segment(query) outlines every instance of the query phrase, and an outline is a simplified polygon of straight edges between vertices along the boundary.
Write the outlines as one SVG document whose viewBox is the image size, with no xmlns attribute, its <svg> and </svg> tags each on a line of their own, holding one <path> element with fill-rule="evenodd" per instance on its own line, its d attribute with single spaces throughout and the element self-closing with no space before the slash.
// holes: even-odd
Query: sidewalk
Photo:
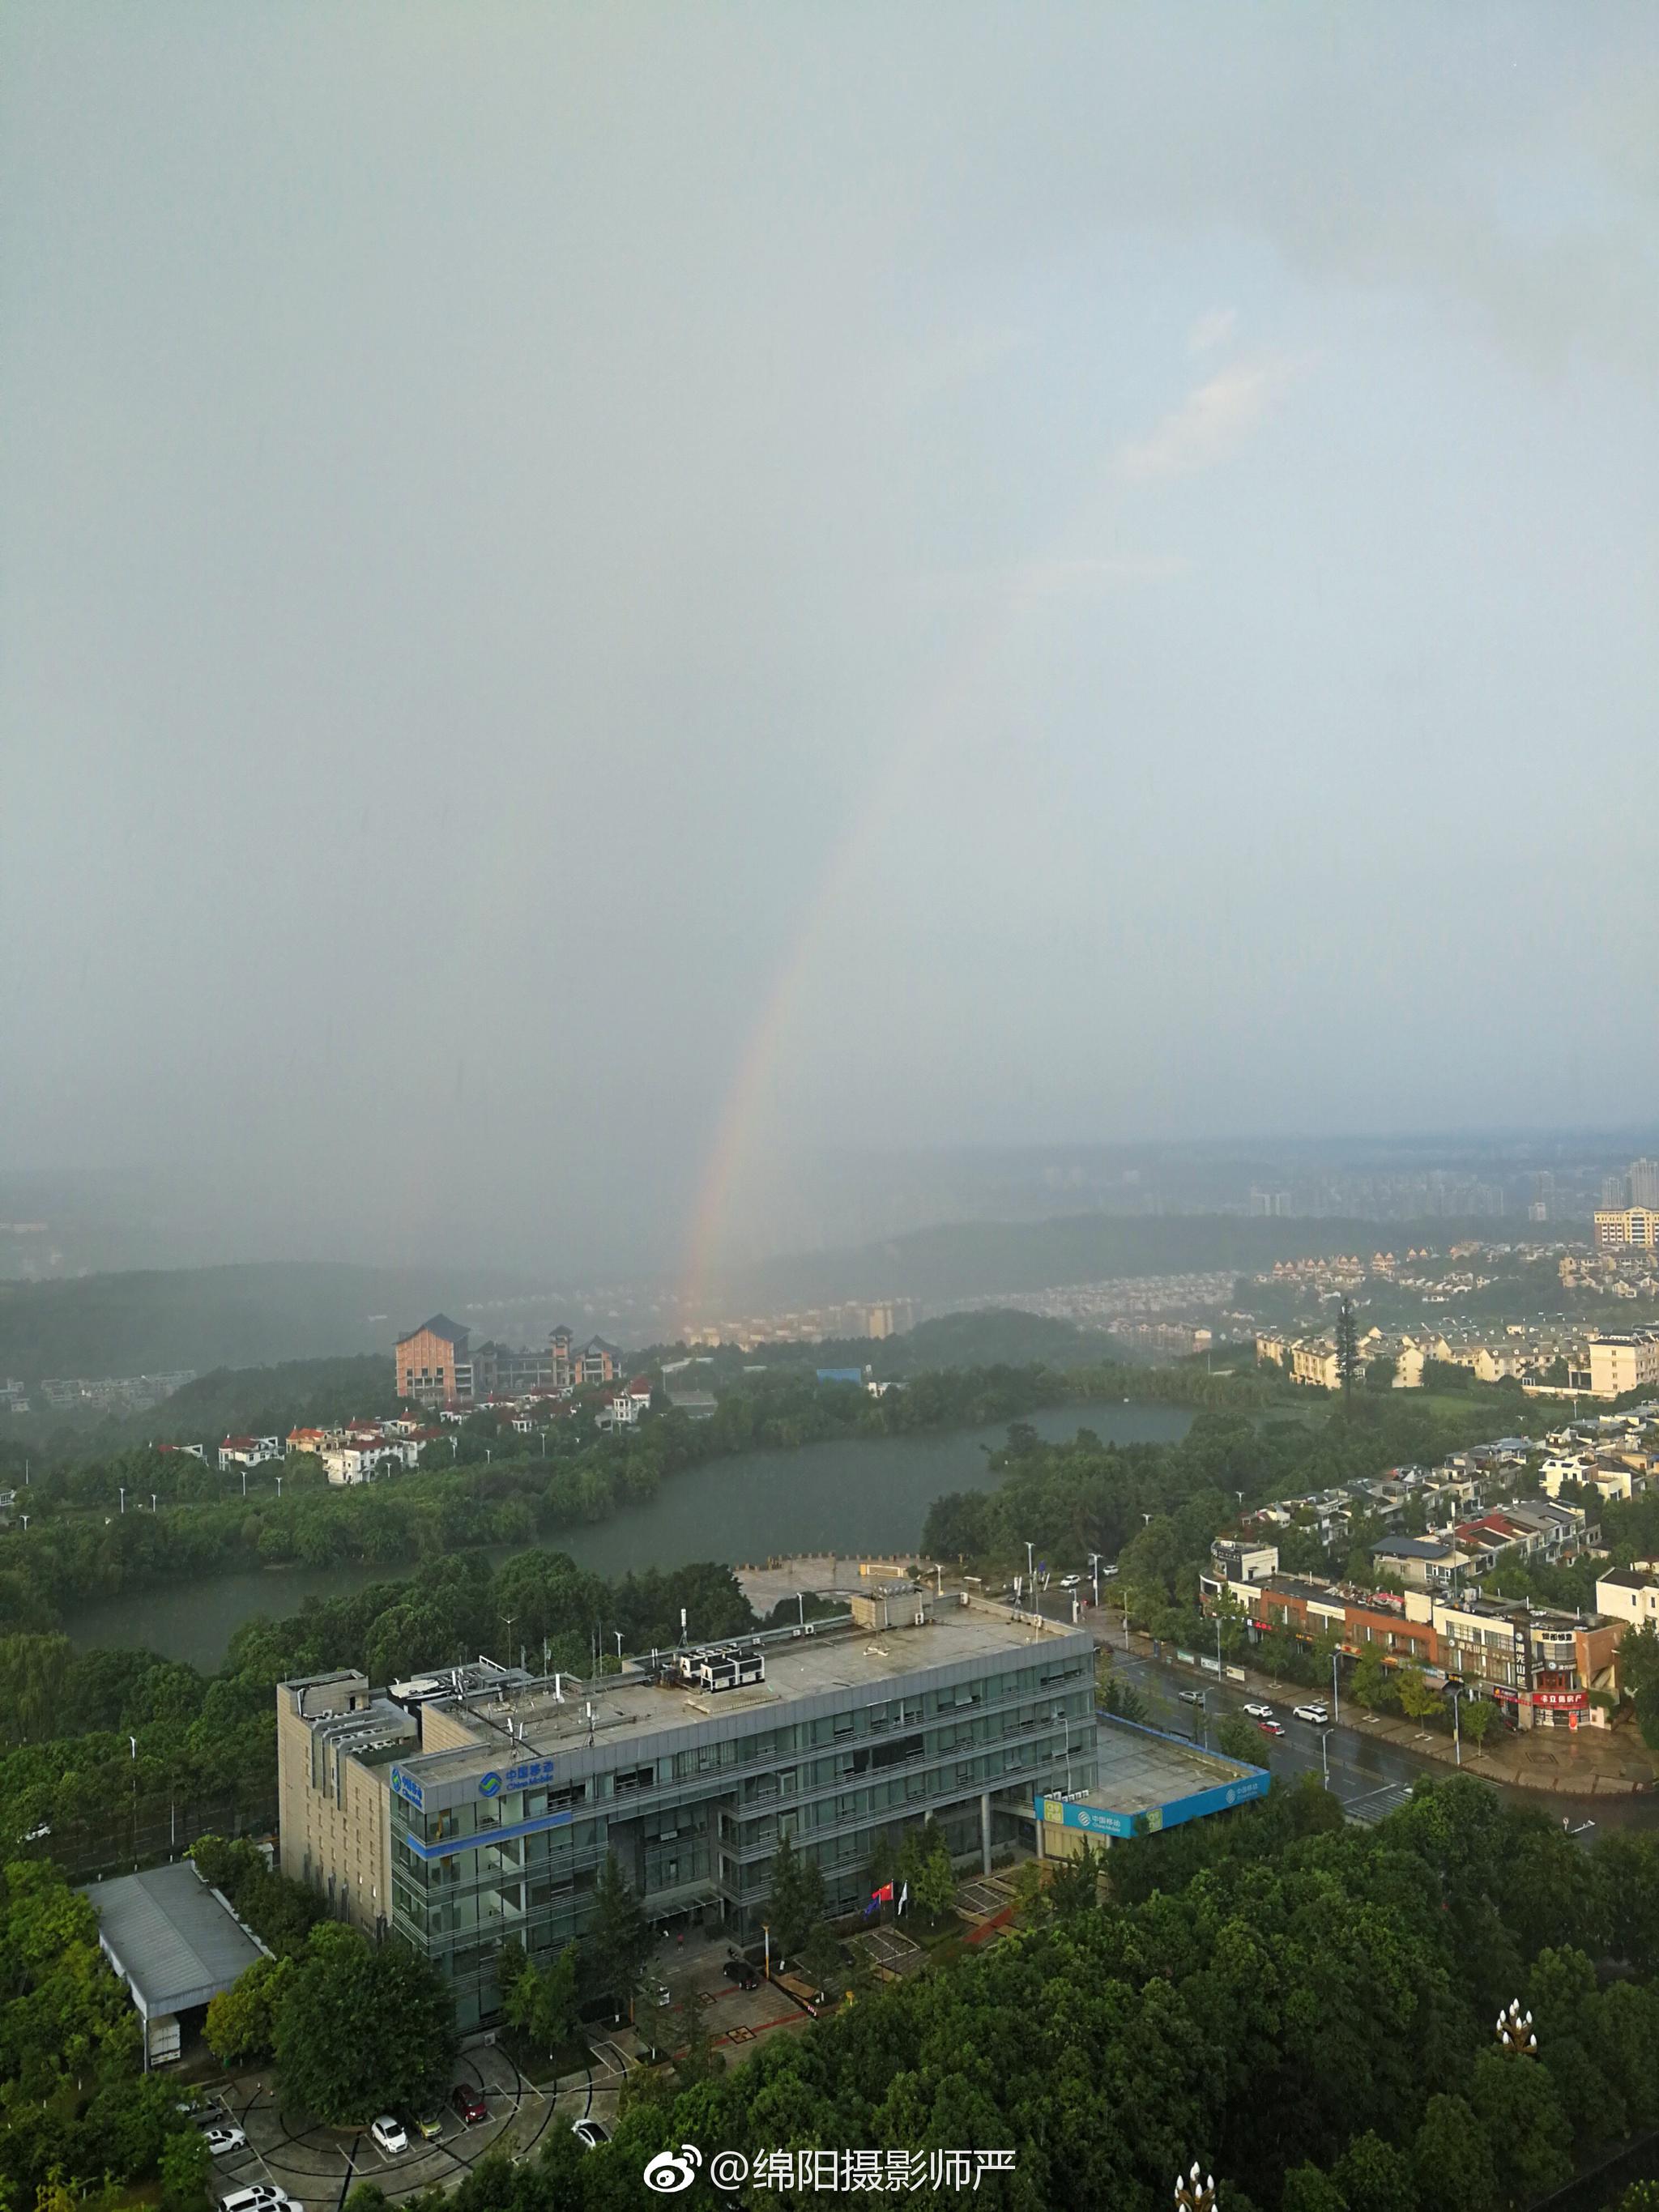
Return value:
<svg viewBox="0 0 1659 2212">
<path fill-rule="evenodd" d="M 1656 1760 L 1631 1729 L 1517 1731 L 1513 1734 L 1500 1722 L 1479 1753 L 1466 1741 L 1462 1745 L 1462 1771 L 1511 1787 L 1578 1797 L 1632 1794 L 1655 1788 Z M 1371 1716 L 1344 1699 L 1341 1725 L 1356 1735 L 1374 1737 L 1454 1769 L 1455 1748 L 1451 1735 L 1427 1729 L 1399 1715 Z M 1245 1668 L 1234 1685 L 1266 1701 L 1316 1694 Z M 1213 1674 L 1161 1658 L 1156 1662 L 1178 1679 L 1214 1680 Z M 1088 1610 L 1102 1647 L 1121 1651 L 1123 1645 L 1105 1634 L 1104 1616 Z M 1152 1640 L 1141 1632 L 1133 1632 L 1133 1656 L 1152 1660 Z"/>
</svg>

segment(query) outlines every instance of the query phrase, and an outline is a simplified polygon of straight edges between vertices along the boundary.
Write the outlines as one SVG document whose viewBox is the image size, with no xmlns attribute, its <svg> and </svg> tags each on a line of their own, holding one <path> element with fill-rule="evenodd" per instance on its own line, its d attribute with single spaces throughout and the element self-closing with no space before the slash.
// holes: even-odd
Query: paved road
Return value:
<svg viewBox="0 0 1659 2212">
<path fill-rule="evenodd" d="M 1297 1691 L 1292 1699 L 1194 1675 L 1192 1669 L 1163 1665 L 1141 1654 L 1126 1655 L 1115 1651 L 1114 1672 L 1134 1684 L 1146 1705 L 1150 1724 L 1172 1734 L 1212 1743 L 1215 1723 L 1227 1713 L 1241 1713 L 1246 1702 L 1269 1702 L 1286 1732 L 1283 1738 L 1259 1737 L 1260 1763 L 1290 1782 L 1310 1772 L 1322 1778 L 1328 1760 L 1329 1785 L 1347 1810 L 1360 1817 L 1377 1818 L 1408 1796 L 1413 1784 L 1422 1776 L 1444 1774 L 1444 1766 L 1367 1735 L 1364 1726 L 1332 1728 L 1322 1749 L 1322 1730 L 1291 1718 L 1291 1705 L 1307 1693 Z M 1181 1702 L 1177 1691 L 1201 1685 L 1207 1702 L 1201 1710 Z"/>
</svg>

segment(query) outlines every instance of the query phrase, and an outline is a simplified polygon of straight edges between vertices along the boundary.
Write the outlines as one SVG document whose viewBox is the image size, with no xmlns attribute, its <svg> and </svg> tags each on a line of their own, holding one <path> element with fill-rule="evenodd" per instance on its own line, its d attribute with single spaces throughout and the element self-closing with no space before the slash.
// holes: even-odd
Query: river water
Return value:
<svg viewBox="0 0 1659 2212">
<path fill-rule="evenodd" d="M 824 1552 L 895 1553 L 916 1548 L 929 1504 L 943 1492 L 994 1487 L 988 1455 L 1006 1440 L 1001 1425 L 943 1435 L 834 1441 L 792 1450 L 756 1452 L 708 1462 L 669 1479 L 654 1498 L 599 1524 L 566 1529 L 537 1540 L 604 1577 L 713 1559 L 737 1565 L 778 1555 Z M 64 1630 L 79 1645 L 141 1647 L 210 1671 L 222 1664 L 231 1635 L 247 1619 L 294 1613 L 307 1597 L 335 1597 L 395 1576 L 398 1569 L 347 1567 L 246 1571 L 132 1591 L 68 1614 Z M 1108 1443 L 1172 1442 L 1184 1436 L 1193 1416 L 1183 1409 L 1115 1401 L 1073 1403 L 1024 1417 L 1046 1438 L 1063 1440 L 1085 1426 Z"/>
</svg>

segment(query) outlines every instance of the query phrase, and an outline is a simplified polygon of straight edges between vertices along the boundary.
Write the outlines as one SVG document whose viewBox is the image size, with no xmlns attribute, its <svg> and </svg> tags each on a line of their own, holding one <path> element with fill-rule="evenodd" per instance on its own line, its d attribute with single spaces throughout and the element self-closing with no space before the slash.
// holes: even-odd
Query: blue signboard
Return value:
<svg viewBox="0 0 1659 2212">
<path fill-rule="evenodd" d="M 401 1767 L 394 1766 L 391 1771 L 390 1784 L 392 1790 L 418 1809 L 423 1809 L 423 1793 L 420 1784 L 404 1773 Z"/>
<path fill-rule="evenodd" d="M 1252 1769 L 1227 1783 L 1134 1814 L 1038 1795 L 1033 1798 L 1036 1818 L 1047 1824 L 1098 1834 L 1124 1838 L 1158 1832 L 1267 1796 L 1271 1781 L 1267 1771 Z"/>
</svg>

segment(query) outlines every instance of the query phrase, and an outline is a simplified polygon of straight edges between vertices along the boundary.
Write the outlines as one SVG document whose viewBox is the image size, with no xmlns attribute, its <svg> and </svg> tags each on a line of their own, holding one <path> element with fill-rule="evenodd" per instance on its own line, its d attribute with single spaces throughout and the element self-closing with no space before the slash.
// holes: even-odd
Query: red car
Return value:
<svg viewBox="0 0 1659 2212">
<path fill-rule="evenodd" d="M 452 2103 L 456 2112 L 464 2124 L 470 2125 L 483 2122 L 488 2117 L 487 2103 L 483 2092 L 471 2085 L 463 2083 L 456 2085 L 452 2096 Z"/>
<path fill-rule="evenodd" d="M 1282 1725 L 1274 1720 L 1264 1720 L 1257 1723 L 1260 1732 L 1270 1737 L 1279 1738 L 1285 1736 L 1285 1731 Z"/>
</svg>

